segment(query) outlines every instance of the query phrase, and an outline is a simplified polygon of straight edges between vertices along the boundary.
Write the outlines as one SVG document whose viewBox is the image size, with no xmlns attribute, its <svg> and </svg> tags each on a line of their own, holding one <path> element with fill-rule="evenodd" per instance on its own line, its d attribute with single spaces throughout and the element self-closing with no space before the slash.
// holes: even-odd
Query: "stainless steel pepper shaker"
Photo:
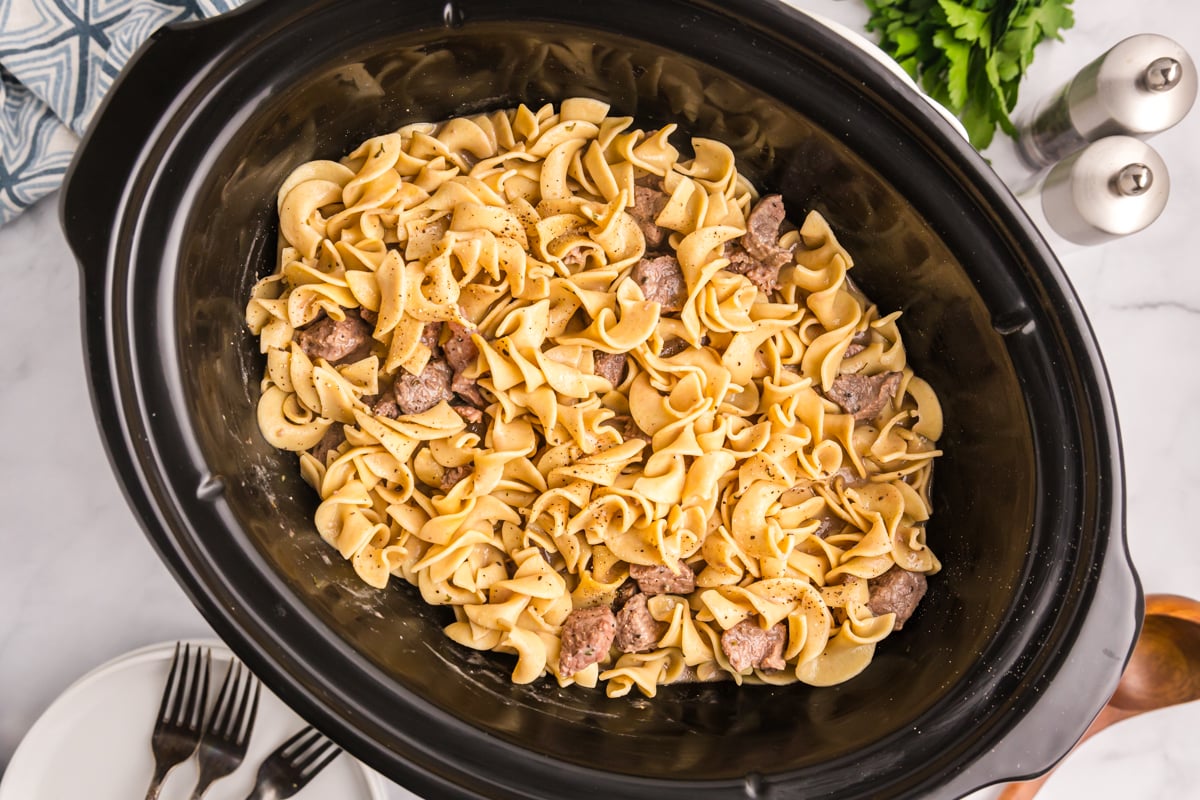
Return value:
<svg viewBox="0 0 1200 800">
<path fill-rule="evenodd" d="M 1031 114 L 1018 123 L 1018 151 L 1022 159 L 1035 170 L 1046 167 L 1085 147 L 1088 143 L 1107 136 L 1122 135 L 1144 138 L 1172 127 L 1188 113 L 1197 96 L 1197 71 L 1194 61 L 1179 44 L 1167 37 L 1155 34 L 1140 34 L 1125 39 L 1085 67 L 1065 85 L 1035 106 Z"/>
<path fill-rule="evenodd" d="M 1169 195 L 1169 176 L 1164 162 L 1154 149 L 1141 140 L 1126 136 L 1111 136 L 1099 140 L 1061 161 L 1048 172 L 1041 188 L 1041 210 L 1050 226 L 1062 238 L 1080 245 L 1094 245 L 1140 231 L 1156 220 L 1164 209 Z"/>
</svg>

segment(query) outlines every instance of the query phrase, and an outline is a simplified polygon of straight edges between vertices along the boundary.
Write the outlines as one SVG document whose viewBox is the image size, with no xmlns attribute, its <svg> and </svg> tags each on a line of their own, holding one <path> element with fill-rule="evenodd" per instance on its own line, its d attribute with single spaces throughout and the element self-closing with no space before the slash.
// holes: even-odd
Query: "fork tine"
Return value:
<svg viewBox="0 0 1200 800">
<path fill-rule="evenodd" d="M 180 662 L 180 655 L 181 643 L 177 641 L 175 648 L 171 666 L 164 690 L 157 717 L 157 721 L 165 721 L 170 698 L 172 694 L 172 688 Z"/>
<path fill-rule="evenodd" d="M 238 664 L 237 660 L 231 660 L 221 685 L 215 707 L 214 716 L 209 726 L 209 730 L 224 738 L 224 731 L 231 713 L 232 704 L 231 699 L 232 694 L 235 690 L 237 676 Z"/>
<path fill-rule="evenodd" d="M 295 734 L 281 745 L 277 751 L 281 756 L 284 756 L 290 760 L 294 753 L 308 748 L 312 743 L 318 739 L 321 735 L 315 728 L 310 725 Z M 293 745 L 297 744 L 303 737 L 308 737 L 307 741 L 302 744 L 292 752 L 288 752 L 293 750 Z"/>
<path fill-rule="evenodd" d="M 206 694 L 207 690 L 207 673 L 204 650 L 198 647 L 196 651 L 196 658 L 193 664 L 190 683 L 187 685 L 182 716 L 176 717 L 176 723 L 190 729 L 198 729 L 199 725 L 203 718 L 203 707 L 206 696 L 202 700 L 200 691 L 202 682 Z"/>
<path fill-rule="evenodd" d="M 207 650 L 205 654 L 202 682 L 200 692 L 197 699 L 196 723 L 193 727 L 198 732 L 202 730 L 206 721 L 207 713 L 211 667 L 211 650 Z"/>
<path fill-rule="evenodd" d="M 242 668 L 239 662 L 231 682 L 230 691 L 228 695 L 221 719 L 220 734 L 226 741 L 233 741 L 240 722 L 242 700 L 241 696 L 244 692 Z M 235 670 L 232 663 L 231 671 Z"/>
<path fill-rule="evenodd" d="M 342 749 L 334 745 L 332 749 L 326 757 L 310 769 L 306 769 L 306 779 L 310 779 L 322 770 L 327 766 L 342 753 Z M 334 743 L 329 742 L 330 746 Z"/>
<path fill-rule="evenodd" d="M 248 679 L 239 685 L 239 696 L 237 700 L 236 712 L 231 722 L 229 729 L 229 738 L 236 741 L 239 735 L 248 710 L 249 696 L 253 687 L 250 679 Z"/>
<path fill-rule="evenodd" d="M 255 685 L 254 696 L 252 702 L 250 716 L 245 728 L 244 734 L 247 741 L 253 730 L 255 725 L 260 698 L 261 687 L 261 682 L 256 680 Z"/>
<path fill-rule="evenodd" d="M 227 737 L 232 741 L 236 741 L 244 721 L 247 708 L 247 696 L 252 688 L 251 683 L 253 677 L 248 668 L 240 665 L 238 679 L 232 699 L 234 702 L 231 706 L 231 713 L 229 723 L 227 727 Z"/>
<path fill-rule="evenodd" d="M 336 749 L 337 747 L 333 742 L 322 736 L 324 740 L 317 745 L 312 751 L 306 754 L 301 758 L 294 761 L 294 766 L 298 771 L 303 772 L 312 764 L 320 758 L 332 748 Z"/>
<path fill-rule="evenodd" d="M 240 745 L 247 740 L 254 726 L 259 700 L 259 695 L 261 684 L 250 675 L 246 683 L 246 685 L 242 703 L 240 707 L 235 727 L 231 731 L 231 737 Z M 253 695 L 251 699 L 251 689 L 253 689 Z"/>
<path fill-rule="evenodd" d="M 180 713 L 184 705 L 184 699 L 188 682 L 188 677 L 192 667 L 190 643 L 184 647 L 178 681 L 173 688 L 174 696 L 167 721 L 173 724 L 178 724 Z"/>
</svg>

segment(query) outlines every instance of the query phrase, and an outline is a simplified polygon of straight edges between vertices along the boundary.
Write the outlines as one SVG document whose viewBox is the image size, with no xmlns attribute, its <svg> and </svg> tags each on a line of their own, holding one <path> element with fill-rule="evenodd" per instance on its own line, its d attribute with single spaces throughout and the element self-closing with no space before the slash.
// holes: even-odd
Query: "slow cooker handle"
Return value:
<svg viewBox="0 0 1200 800">
<path fill-rule="evenodd" d="M 1094 586 L 1092 601 L 1075 640 L 1069 644 L 1070 654 L 1057 673 L 1039 679 L 1038 701 L 986 756 L 977 760 L 949 781 L 944 788 L 945 797 L 963 797 L 984 787 L 1003 782 L 1027 780 L 1047 772 L 1069 754 L 1083 732 L 1064 730 L 1059 723 L 1064 709 L 1086 709 L 1092 720 L 1101 712 L 1114 692 L 1139 636 L 1145 612 L 1145 597 L 1126 542 L 1124 512 L 1122 508 L 1113 516 L 1111 538 L 1101 561 L 1095 566 L 1099 576 Z M 1120 662 L 1122 668 L 1113 672 L 1105 685 L 1094 685 L 1089 677 L 1091 664 L 1104 661 Z M 1128 646 L 1118 652 L 1108 648 L 1113 641 L 1129 642 Z"/>
<path fill-rule="evenodd" d="M 254 0 L 233 11 L 201 21 L 169 25 L 154 32 L 130 59 L 100 105 L 67 171 L 59 205 L 60 221 L 83 274 L 86 292 L 88 283 L 102 281 L 111 255 L 118 212 L 140 177 L 143 165 L 156 163 L 164 153 L 151 147 L 155 129 L 171 116 L 187 108 L 189 83 L 225 56 L 231 42 L 254 41 L 245 34 L 270 14 L 270 0 Z"/>
</svg>

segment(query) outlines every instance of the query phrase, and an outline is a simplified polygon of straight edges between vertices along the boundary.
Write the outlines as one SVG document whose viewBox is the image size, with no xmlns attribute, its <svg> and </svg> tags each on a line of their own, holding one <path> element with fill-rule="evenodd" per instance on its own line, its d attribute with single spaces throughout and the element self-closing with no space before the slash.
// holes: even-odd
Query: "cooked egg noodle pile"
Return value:
<svg viewBox="0 0 1200 800">
<path fill-rule="evenodd" d="M 246 317 L 268 360 L 258 412 L 261 430 L 271 445 L 299 453 L 303 478 L 320 493 L 315 527 L 369 585 L 382 588 L 394 574 L 416 586 L 425 602 L 454 608 L 446 635 L 463 646 L 516 655 L 513 681 L 526 684 L 550 673 L 561 685 L 606 683 L 612 697 L 685 679 L 835 684 L 862 671 L 895 618 L 867 610 L 868 581 L 895 565 L 928 574 L 940 567 L 925 541 L 931 467 L 942 425 L 937 397 L 908 366 L 895 315 L 881 316 L 846 277 L 852 261 L 816 212 L 779 241 L 795 254 L 770 297 L 730 270 L 723 246 L 743 236 L 756 191 L 738 172 L 730 149 L 716 140 L 693 139 L 694 157 L 684 161 L 669 141 L 674 126 L 646 134 L 596 100 L 572 99 L 564 103 L 412 125 L 368 140 L 341 161 L 313 161 L 296 168 L 279 190 L 281 241 L 278 270 L 254 286 Z M 695 592 L 649 597 L 648 608 L 665 631 L 653 649 L 559 674 L 560 628 L 573 609 L 611 603 L 633 564 L 674 566 L 683 561 L 696 568 Z M 401 374 L 419 375 L 433 353 L 420 338 L 426 322 L 472 326 L 480 357 L 469 372 L 489 402 L 483 436 L 447 403 L 394 419 L 372 413 L 369 402 Z M 630 214 L 637 182 L 656 175 L 670 198 L 658 217 L 687 282 L 687 300 L 678 316 L 665 316 L 629 275 L 646 252 L 643 234 Z M 337 321 L 362 309 L 375 313 L 373 354 L 347 365 L 309 358 L 293 337 L 323 315 Z M 748 618 L 765 628 L 785 623 L 787 670 L 736 672 L 721 649 L 721 633 Z M 824 396 L 840 373 L 902 373 L 895 399 L 873 422 L 859 422 Z M 594 372 L 596 353 L 629 354 L 619 387 Z M 309 452 L 333 426 L 343 426 L 344 442 L 322 463 Z M 622 440 L 617 416 L 628 414 L 653 441 Z M 447 491 L 439 489 L 447 470 L 466 467 L 470 473 Z M 672 337 L 692 345 L 668 358 L 660 352 Z"/>
</svg>

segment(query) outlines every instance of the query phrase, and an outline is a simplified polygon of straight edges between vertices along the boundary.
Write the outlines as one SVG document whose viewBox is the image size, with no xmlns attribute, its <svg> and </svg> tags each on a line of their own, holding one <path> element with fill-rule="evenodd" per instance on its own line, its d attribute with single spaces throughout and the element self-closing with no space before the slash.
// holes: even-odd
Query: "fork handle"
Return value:
<svg viewBox="0 0 1200 800">
<path fill-rule="evenodd" d="M 212 784 L 219 777 L 215 775 L 206 775 L 202 772 L 194 789 L 189 800 L 202 800 L 204 795 Z"/>
<path fill-rule="evenodd" d="M 276 790 L 270 786 L 255 786 L 252 792 L 247 796 L 246 800 L 276 800 L 279 796 Z"/>
<path fill-rule="evenodd" d="M 162 786 L 168 774 L 175 765 L 171 765 L 161 766 L 156 763 L 154 774 L 145 796 L 145 800 L 157 800 L 161 791 Z"/>
</svg>

